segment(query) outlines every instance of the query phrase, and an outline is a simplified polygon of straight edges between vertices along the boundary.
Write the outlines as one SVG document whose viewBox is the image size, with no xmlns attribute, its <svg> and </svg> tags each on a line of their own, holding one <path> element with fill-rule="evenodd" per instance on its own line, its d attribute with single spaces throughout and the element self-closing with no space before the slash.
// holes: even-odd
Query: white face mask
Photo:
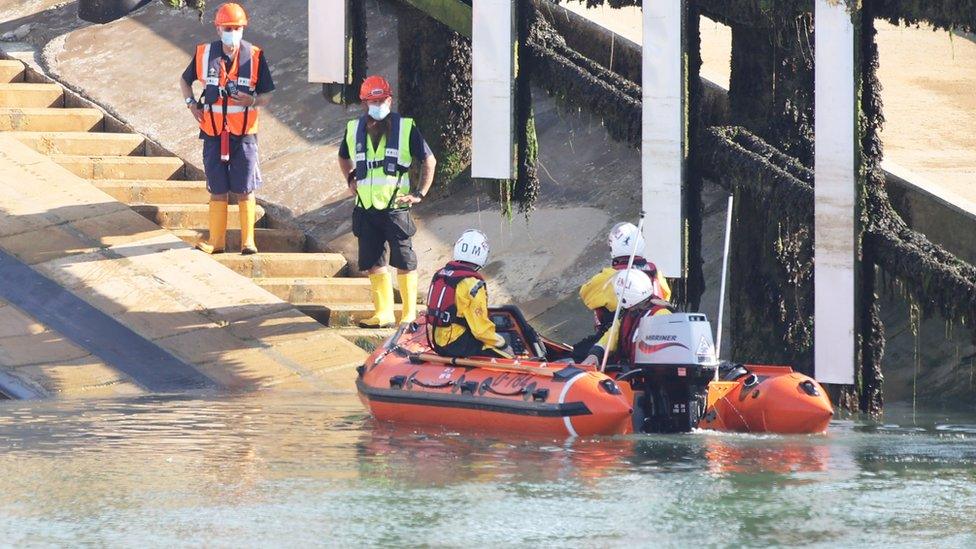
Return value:
<svg viewBox="0 0 976 549">
<path fill-rule="evenodd" d="M 235 47 L 239 45 L 242 39 L 243 33 L 243 28 L 235 31 L 221 31 L 221 40 L 224 45 L 231 47 Z"/>
<path fill-rule="evenodd" d="M 391 108 L 389 103 L 385 102 L 380 104 L 372 104 L 368 106 L 368 112 L 369 116 L 375 120 L 379 121 L 383 120 L 390 114 Z"/>
</svg>

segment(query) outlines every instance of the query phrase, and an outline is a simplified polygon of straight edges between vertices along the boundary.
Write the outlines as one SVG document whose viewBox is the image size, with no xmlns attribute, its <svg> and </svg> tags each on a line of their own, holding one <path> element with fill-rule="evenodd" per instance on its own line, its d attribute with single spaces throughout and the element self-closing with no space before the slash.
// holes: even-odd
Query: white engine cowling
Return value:
<svg viewBox="0 0 976 549">
<path fill-rule="evenodd" d="M 718 363 L 715 352 L 710 324 L 705 315 L 700 313 L 675 313 L 675 314 L 644 317 L 635 333 L 636 364 L 687 365 L 717 367 Z"/>
</svg>

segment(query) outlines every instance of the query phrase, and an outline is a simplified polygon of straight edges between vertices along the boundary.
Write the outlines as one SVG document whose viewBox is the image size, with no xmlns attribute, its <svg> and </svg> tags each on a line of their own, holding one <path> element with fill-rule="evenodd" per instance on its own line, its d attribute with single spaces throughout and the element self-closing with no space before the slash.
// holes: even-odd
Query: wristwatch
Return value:
<svg viewBox="0 0 976 549">
<path fill-rule="evenodd" d="M 414 190 L 411 194 L 416 198 L 421 200 L 425 198 L 425 196 L 423 192 L 419 190 Z"/>
<path fill-rule="evenodd" d="M 189 106 L 195 102 L 193 98 L 192 97 L 188 97 L 184 99 L 186 107 L 187 106 Z"/>
</svg>

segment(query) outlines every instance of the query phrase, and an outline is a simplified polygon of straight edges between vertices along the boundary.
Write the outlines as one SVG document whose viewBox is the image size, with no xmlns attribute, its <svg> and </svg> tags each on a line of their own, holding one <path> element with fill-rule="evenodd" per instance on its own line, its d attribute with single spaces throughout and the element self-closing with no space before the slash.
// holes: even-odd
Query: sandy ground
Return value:
<svg viewBox="0 0 976 549">
<path fill-rule="evenodd" d="M 877 25 L 880 56 L 879 77 L 883 86 L 882 92 L 886 124 L 882 134 L 886 160 L 923 177 L 942 190 L 976 203 L 976 132 L 968 131 L 976 125 L 976 41 L 969 37 L 933 30 L 929 27 L 906 28 L 879 21 Z M 702 76 L 725 88 L 729 85 L 729 63 L 731 51 L 731 29 L 724 25 L 703 17 L 701 26 L 703 63 Z M 641 14 L 638 8 L 588 8 L 570 1 L 564 6 L 639 44 L 642 38 Z"/>
</svg>

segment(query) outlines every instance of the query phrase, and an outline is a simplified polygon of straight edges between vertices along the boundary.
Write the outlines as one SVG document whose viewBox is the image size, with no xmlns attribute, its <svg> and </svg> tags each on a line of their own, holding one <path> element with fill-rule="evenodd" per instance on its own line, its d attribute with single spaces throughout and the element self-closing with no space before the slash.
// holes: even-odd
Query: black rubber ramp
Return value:
<svg viewBox="0 0 976 549">
<path fill-rule="evenodd" d="M 167 393 L 218 388 L 217 384 L 189 364 L 179 359 L 69 292 L 53 281 L 42 275 L 14 257 L 0 250 L 0 296 L 44 324 L 101 359 L 107 364 L 128 375 L 133 381 L 149 391 Z"/>
</svg>

